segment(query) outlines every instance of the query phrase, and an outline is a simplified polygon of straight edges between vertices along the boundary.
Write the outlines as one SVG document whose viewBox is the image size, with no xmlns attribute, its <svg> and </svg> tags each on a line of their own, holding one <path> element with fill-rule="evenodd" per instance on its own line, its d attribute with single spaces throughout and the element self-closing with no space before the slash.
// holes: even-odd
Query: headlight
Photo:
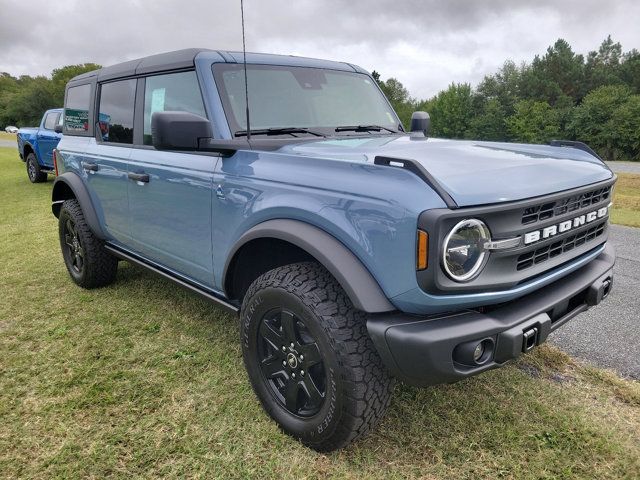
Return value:
<svg viewBox="0 0 640 480">
<path fill-rule="evenodd" d="M 487 252 L 485 248 L 485 243 L 490 241 L 490 233 L 488 228 L 482 221 L 475 219 L 470 219 L 462 221 L 455 225 L 445 239 L 444 243 L 443 258 L 443 267 L 448 276 L 454 280 L 460 282 L 466 281 L 477 275 L 482 267 Z"/>
</svg>

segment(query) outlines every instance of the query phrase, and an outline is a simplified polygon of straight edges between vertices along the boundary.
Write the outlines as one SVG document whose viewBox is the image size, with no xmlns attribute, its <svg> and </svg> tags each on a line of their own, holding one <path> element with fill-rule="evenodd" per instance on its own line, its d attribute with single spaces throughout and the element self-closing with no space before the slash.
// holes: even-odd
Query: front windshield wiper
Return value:
<svg viewBox="0 0 640 480">
<path fill-rule="evenodd" d="M 322 133 L 307 128 L 295 127 L 280 127 L 278 128 L 256 129 L 251 129 L 250 132 L 251 135 L 277 135 L 288 134 L 305 133 L 310 134 L 316 136 L 323 137 L 327 136 Z M 241 131 L 236 131 L 234 135 L 237 137 L 243 136 L 247 136 L 249 132 L 246 130 L 239 130 Z"/>
<path fill-rule="evenodd" d="M 352 131 L 359 132 L 376 131 L 385 130 L 392 133 L 399 133 L 399 131 L 393 129 L 378 125 L 354 125 L 352 126 L 339 126 L 335 128 L 335 132 Z"/>
</svg>

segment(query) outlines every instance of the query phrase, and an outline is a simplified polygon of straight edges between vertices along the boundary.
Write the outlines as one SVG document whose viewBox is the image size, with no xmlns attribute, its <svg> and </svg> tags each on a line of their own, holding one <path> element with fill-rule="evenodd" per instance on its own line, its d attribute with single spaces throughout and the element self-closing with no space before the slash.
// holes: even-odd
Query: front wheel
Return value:
<svg viewBox="0 0 640 480">
<path fill-rule="evenodd" d="M 36 157 L 34 153 L 29 153 L 26 160 L 26 165 L 28 177 L 31 183 L 41 183 L 47 180 L 47 172 L 42 172 L 38 163 Z"/>
<path fill-rule="evenodd" d="M 264 274 L 254 281 L 244 299 L 241 311 L 241 336 L 245 366 L 254 390 L 266 411 L 285 432 L 315 450 L 327 452 L 343 447 L 365 434 L 380 421 L 390 401 L 393 383 L 367 333 L 364 313 L 356 310 L 336 280 L 317 263 L 307 262 L 279 267 Z"/>
</svg>

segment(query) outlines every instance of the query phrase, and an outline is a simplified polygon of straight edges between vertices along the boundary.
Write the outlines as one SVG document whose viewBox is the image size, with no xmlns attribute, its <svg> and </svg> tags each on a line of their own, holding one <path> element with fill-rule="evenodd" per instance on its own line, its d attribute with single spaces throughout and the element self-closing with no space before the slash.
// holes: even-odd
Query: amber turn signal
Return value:
<svg viewBox="0 0 640 480">
<path fill-rule="evenodd" d="M 422 230 L 418 230 L 417 235 L 417 257 L 416 266 L 417 270 L 423 270 L 427 268 L 428 264 L 427 255 L 428 257 L 428 234 Z"/>
</svg>

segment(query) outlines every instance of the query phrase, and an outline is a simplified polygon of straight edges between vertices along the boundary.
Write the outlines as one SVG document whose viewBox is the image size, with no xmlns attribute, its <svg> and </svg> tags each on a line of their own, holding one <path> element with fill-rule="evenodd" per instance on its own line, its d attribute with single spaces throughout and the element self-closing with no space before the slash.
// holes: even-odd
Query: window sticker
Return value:
<svg viewBox="0 0 640 480">
<path fill-rule="evenodd" d="M 159 88 L 152 91 L 151 106 L 151 116 L 155 112 L 161 112 L 165 110 L 165 94 L 166 88 Z"/>
<path fill-rule="evenodd" d="M 88 131 L 88 110 L 71 109 L 67 108 L 64 115 L 64 122 L 68 131 Z"/>
</svg>

